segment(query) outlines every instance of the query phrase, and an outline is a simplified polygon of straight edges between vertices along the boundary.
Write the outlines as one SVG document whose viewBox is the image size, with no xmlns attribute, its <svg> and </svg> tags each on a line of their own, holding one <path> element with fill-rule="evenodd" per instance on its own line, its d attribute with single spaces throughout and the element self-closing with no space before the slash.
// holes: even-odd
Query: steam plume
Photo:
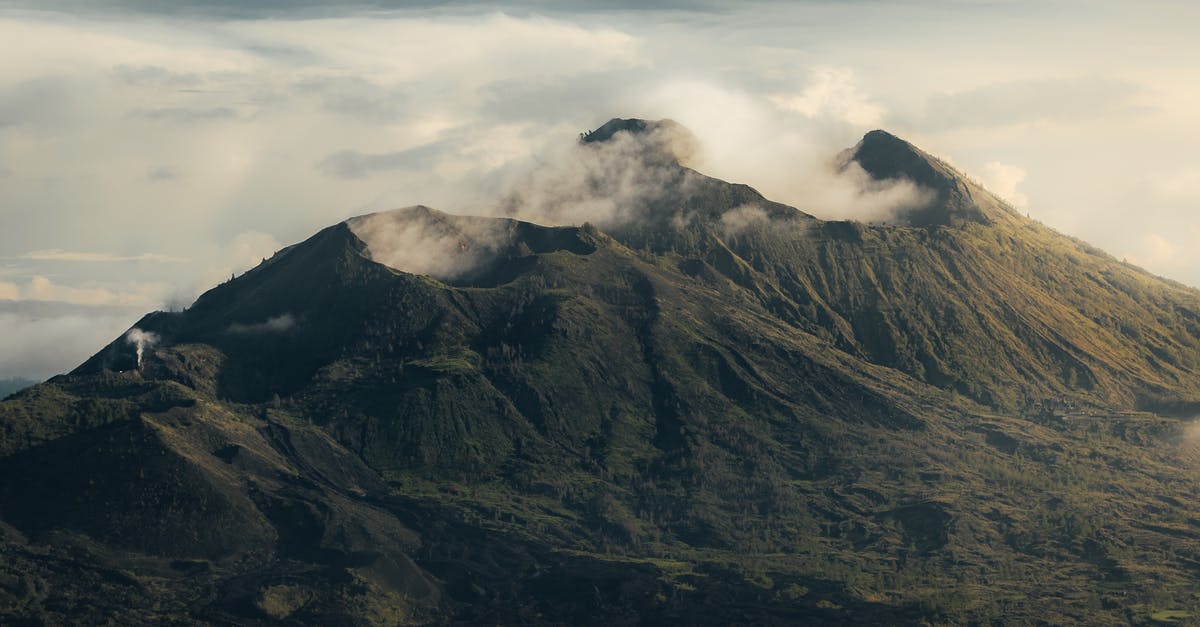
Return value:
<svg viewBox="0 0 1200 627">
<path fill-rule="evenodd" d="M 140 371 L 143 365 L 144 351 L 154 345 L 159 341 L 159 337 L 156 333 L 142 330 L 135 327 L 126 334 L 126 341 L 136 347 L 137 367 Z"/>
</svg>

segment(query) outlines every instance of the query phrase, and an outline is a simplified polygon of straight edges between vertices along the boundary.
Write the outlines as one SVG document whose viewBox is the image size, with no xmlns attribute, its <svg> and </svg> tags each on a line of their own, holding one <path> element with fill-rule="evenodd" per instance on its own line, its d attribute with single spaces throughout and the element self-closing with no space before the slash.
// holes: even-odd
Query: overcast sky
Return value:
<svg viewBox="0 0 1200 627">
<path fill-rule="evenodd" d="M 315 0 L 0 1 L 0 376 L 44 377 L 71 368 L 131 325 L 143 311 L 188 304 L 199 291 L 329 224 L 364 212 L 421 203 L 457 212 L 480 212 L 509 179 L 611 117 L 673 118 L 690 127 L 705 145 L 700 170 L 743 183 L 821 217 L 853 217 L 806 185 L 802 172 L 876 128 L 887 129 L 954 163 L 1034 217 L 1162 275 L 1200 286 L 1200 77 L 1199 10 L 1183 2 L 812 1 L 808 2 L 526 2 L 497 6 L 449 2 L 319 2 Z"/>
</svg>

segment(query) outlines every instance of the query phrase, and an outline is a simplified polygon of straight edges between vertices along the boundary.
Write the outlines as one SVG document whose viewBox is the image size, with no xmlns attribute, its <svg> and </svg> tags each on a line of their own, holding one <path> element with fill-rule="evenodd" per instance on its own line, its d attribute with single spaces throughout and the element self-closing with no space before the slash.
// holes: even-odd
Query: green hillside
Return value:
<svg viewBox="0 0 1200 627">
<path fill-rule="evenodd" d="M 824 221 L 679 165 L 674 124 L 617 119 L 585 137 L 578 150 L 598 156 L 614 141 L 643 146 L 633 166 L 652 169 L 657 185 L 625 222 L 552 228 L 512 219 L 465 218 L 418 206 L 334 225 L 205 294 L 184 312 L 148 314 L 136 326 L 159 337 L 139 367 L 134 346 L 120 337 L 73 372 L 18 393 L 0 406 L 0 621 L 113 622 L 460 624 L 1113 624 L 1187 622 L 1200 613 L 1199 431 L 1186 419 L 1200 400 L 1200 292 L 1157 278 L 1026 218 L 947 165 L 889 134 L 874 130 L 845 156 L 877 179 L 909 179 L 933 199 L 885 225 Z M 391 235 L 418 233 L 455 271 L 410 274 L 379 262 L 400 256 L 364 241 L 367 224 Z M 598 165 L 591 184 L 602 195 L 608 181 Z"/>
</svg>

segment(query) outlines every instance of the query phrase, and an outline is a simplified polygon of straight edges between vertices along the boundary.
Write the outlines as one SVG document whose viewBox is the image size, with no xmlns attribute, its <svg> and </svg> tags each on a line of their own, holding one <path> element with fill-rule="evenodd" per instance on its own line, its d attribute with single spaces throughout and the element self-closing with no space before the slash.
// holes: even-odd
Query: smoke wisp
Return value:
<svg viewBox="0 0 1200 627">
<path fill-rule="evenodd" d="M 494 255 L 507 238 L 504 223 L 496 220 L 450 215 L 420 205 L 401 210 L 369 214 L 350 219 L 346 222 L 356 236 L 366 244 L 371 258 L 375 261 L 401 271 L 432 276 L 441 280 L 453 280 L 472 271 Z"/>
<path fill-rule="evenodd" d="M 232 335 L 252 335 L 285 333 L 293 329 L 297 323 L 295 317 L 289 313 L 270 317 L 264 321 L 256 323 L 231 323 L 226 332 Z"/>
<path fill-rule="evenodd" d="M 770 219 L 767 213 L 760 207 L 753 205 L 742 205 L 723 214 L 720 219 L 723 235 L 728 238 L 739 234 L 753 227 L 767 223 Z"/>
<path fill-rule="evenodd" d="M 158 334 L 149 331 L 145 331 L 135 327 L 128 332 L 125 337 L 127 343 L 135 346 L 136 352 L 137 367 L 140 371 L 143 366 L 144 356 L 145 350 L 151 348 L 160 341 Z"/>
</svg>

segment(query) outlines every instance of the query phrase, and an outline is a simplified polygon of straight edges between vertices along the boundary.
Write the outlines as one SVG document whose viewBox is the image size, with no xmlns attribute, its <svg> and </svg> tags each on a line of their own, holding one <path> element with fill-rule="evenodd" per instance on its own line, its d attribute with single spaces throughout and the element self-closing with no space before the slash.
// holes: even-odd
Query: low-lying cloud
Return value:
<svg viewBox="0 0 1200 627">
<path fill-rule="evenodd" d="M 632 128 L 609 134 L 603 127 L 536 155 L 521 171 L 500 173 L 490 186 L 481 183 L 479 205 L 469 212 L 484 216 L 510 217 L 547 226 L 576 226 L 589 223 L 604 229 L 685 228 L 696 218 L 687 207 L 690 194 L 703 193 L 704 176 L 685 166 L 705 159 L 711 149 L 675 121 L 651 121 L 643 128 Z M 409 273 L 426 274 L 446 281 L 461 277 L 481 267 L 511 243 L 506 222 L 447 214 L 418 206 L 401 211 L 371 213 L 348 221 L 349 226 L 367 244 L 371 257 L 378 262 Z M 808 170 L 795 173 L 796 179 L 810 182 L 797 204 L 825 218 L 894 221 L 903 211 L 922 207 L 934 199 L 932 193 L 906 180 L 874 180 L 857 163 L 839 161 L 837 155 L 808 159 Z M 745 205 L 731 208 L 717 218 L 719 232 L 730 237 L 752 227 L 760 226 L 771 219 L 761 206 Z M 643 122 L 624 122 L 633 127 L 641 127 Z M 482 199 L 494 195 L 499 201 Z"/>
<path fill-rule="evenodd" d="M 670 195 L 685 192 L 696 176 L 689 171 L 681 171 L 676 162 L 687 164 L 694 156 L 697 148 L 694 137 L 687 129 L 669 121 L 637 134 L 621 130 L 605 141 L 586 143 L 567 143 L 549 150 L 527 171 L 510 179 L 490 211 L 545 225 L 579 225 L 589 222 L 603 228 L 623 226 L 650 218 L 646 212 L 657 208 L 658 201 Z"/>
<path fill-rule="evenodd" d="M 15 378 L 42 379 L 71 370 L 117 337 L 142 314 L 135 311 L 84 308 L 62 309 L 51 311 L 13 310 L 10 305 L 0 304 L 0 328 L 5 329 L 0 335 L 0 379 Z"/>
<path fill-rule="evenodd" d="M 427 208 L 418 206 L 402 211 L 370 214 L 350 219 L 347 223 L 356 236 L 366 244 L 372 259 L 387 266 L 410 273 L 427 275 L 444 280 L 452 280 L 472 271 L 490 259 L 505 239 L 505 225 L 499 221 L 450 215 L 431 211 Z"/>
<path fill-rule="evenodd" d="M 896 224 L 903 224 L 905 212 L 925 207 L 936 198 L 934 192 L 919 186 L 907 179 L 876 180 L 856 162 L 843 163 L 834 173 L 826 172 L 814 174 L 810 179 L 810 186 L 805 193 L 812 206 L 821 208 L 818 212 L 822 218 Z"/>
<path fill-rule="evenodd" d="M 135 285 L 127 290 L 119 290 L 96 286 L 73 286 L 60 284 L 45 276 L 35 275 L 24 286 L 10 281 L 0 284 L 0 295 L 7 295 L 13 300 L 56 302 L 88 306 L 107 306 L 148 307 L 157 302 L 162 285 L 148 283 Z"/>
<path fill-rule="evenodd" d="M 733 237 L 749 229 L 759 227 L 769 222 L 769 216 L 762 208 L 754 205 L 742 205 L 723 214 L 720 219 L 723 235 L 727 237 Z"/>
<path fill-rule="evenodd" d="M 251 323 L 231 323 L 226 332 L 232 335 L 256 335 L 285 333 L 296 327 L 297 322 L 294 316 L 289 313 L 273 316 L 261 322 Z"/>
<path fill-rule="evenodd" d="M 41 261 L 62 261 L 96 263 L 119 262 L 154 262 L 179 263 L 189 261 L 183 258 L 156 253 L 143 253 L 136 255 L 121 255 L 109 253 L 77 251 L 69 251 L 61 249 L 47 249 L 31 251 L 21 256 L 22 259 Z"/>
</svg>

